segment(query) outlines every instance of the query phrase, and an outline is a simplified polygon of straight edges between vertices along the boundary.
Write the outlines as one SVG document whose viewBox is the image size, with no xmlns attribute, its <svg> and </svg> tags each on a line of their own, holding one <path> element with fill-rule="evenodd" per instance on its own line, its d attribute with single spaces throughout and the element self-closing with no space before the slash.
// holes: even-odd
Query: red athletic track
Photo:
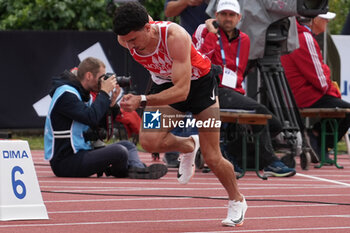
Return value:
<svg viewBox="0 0 350 233">
<path fill-rule="evenodd" d="M 333 166 L 326 166 L 319 169 L 311 168 L 307 171 L 301 171 L 298 163 L 297 168 L 298 172 L 296 176 L 288 178 L 270 178 L 266 181 L 261 180 L 252 172 L 247 172 L 246 176 L 238 181 L 240 190 L 245 196 L 249 206 L 243 227 L 221 227 L 221 220 L 225 217 L 227 200 L 221 200 L 226 197 L 226 192 L 212 173 L 203 173 L 199 170 L 188 185 L 181 185 L 176 181 L 176 169 L 170 169 L 167 175 L 159 180 L 141 180 L 106 178 L 58 178 L 54 176 L 47 162 L 43 160 L 43 151 L 31 151 L 44 201 L 50 220 L 10 221 L 0 221 L 0 233 L 17 233 L 28 232 L 73 233 L 91 232 L 95 233 L 122 232 L 134 233 L 150 232 L 254 232 L 341 233 L 350 232 L 350 155 L 339 155 L 339 164 L 344 166 L 344 169 L 338 169 Z M 141 153 L 142 160 L 148 164 L 152 162 L 149 154 Z M 316 203 L 302 203 L 305 201 L 335 203 L 346 203 L 349 205 L 340 205 Z M 177 197 L 180 196 L 211 197 L 211 199 L 189 198 Z M 267 201 L 268 200 L 279 200 L 302 201 L 298 202 Z M 108 195 L 89 195 L 76 193 L 106 194 Z"/>
</svg>

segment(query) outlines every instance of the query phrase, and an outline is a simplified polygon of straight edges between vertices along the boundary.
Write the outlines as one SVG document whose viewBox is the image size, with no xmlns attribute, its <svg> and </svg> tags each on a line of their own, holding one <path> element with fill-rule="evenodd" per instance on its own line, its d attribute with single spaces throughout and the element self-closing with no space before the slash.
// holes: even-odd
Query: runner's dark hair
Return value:
<svg viewBox="0 0 350 233">
<path fill-rule="evenodd" d="M 149 17 L 147 11 L 144 6 L 137 2 L 128 2 L 119 6 L 116 10 L 114 15 L 113 26 L 113 32 L 117 35 L 125 35 L 131 32 L 132 31 L 138 31 L 142 29 L 145 25 L 145 24 L 149 22 Z"/>
</svg>

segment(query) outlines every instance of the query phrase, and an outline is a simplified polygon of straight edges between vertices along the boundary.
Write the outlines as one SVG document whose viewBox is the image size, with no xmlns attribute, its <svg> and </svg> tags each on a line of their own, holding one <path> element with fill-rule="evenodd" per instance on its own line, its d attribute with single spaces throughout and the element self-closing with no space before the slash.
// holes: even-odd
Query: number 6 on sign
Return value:
<svg viewBox="0 0 350 233">
<path fill-rule="evenodd" d="M 41 219 L 48 219 L 46 208 L 43 202 L 39 185 L 34 166 L 29 146 L 27 141 L 19 140 L 0 140 L 0 220 L 18 220 Z"/>
<path fill-rule="evenodd" d="M 18 172 L 21 174 L 24 174 L 22 167 L 16 166 L 12 169 L 12 175 L 11 173 L 12 180 L 11 178 L 12 182 L 13 191 L 15 195 L 18 199 L 23 199 L 26 195 L 26 189 L 25 185 L 22 180 L 17 179 L 16 181 L 15 177 L 15 173 Z M 19 186 L 22 190 L 23 191 L 19 193 L 17 190 L 17 189 Z"/>
</svg>

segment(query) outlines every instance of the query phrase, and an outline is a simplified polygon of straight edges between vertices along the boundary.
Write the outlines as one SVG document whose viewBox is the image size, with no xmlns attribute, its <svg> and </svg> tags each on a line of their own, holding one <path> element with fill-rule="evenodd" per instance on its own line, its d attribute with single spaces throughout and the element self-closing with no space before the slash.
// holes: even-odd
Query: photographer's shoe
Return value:
<svg viewBox="0 0 350 233">
<path fill-rule="evenodd" d="M 128 173 L 128 177 L 132 179 L 158 179 L 162 177 L 167 174 L 168 170 L 166 166 L 163 164 L 153 164 L 149 166 L 144 168 L 132 167 L 129 168 Z"/>
<path fill-rule="evenodd" d="M 199 148 L 199 136 L 197 135 L 191 135 L 190 137 L 193 139 L 195 146 L 194 150 L 192 152 L 188 153 L 182 155 L 180 159 L 180 163 L 177 176 L 178 182 L 181 184 L 187 184 L 193 176 L 195 172 L 195 159 L 197 152 Z"/>
<path fill-rule="evenodd" d="M 245 199 L 243 196 L 243 200 L 242 202 L 238 201 L 229 201 L 227 218 L 222 221 L 222 225 L 225 226 L 242 226 L 244 222 L 244 217 L 247 209 L 248 207 Z"/>
</svg>

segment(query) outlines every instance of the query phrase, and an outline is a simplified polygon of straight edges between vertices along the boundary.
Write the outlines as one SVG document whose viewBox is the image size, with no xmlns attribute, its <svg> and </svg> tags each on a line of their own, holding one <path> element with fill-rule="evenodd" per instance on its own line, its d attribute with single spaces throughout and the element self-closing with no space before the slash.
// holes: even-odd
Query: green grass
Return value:
<svg viewBox="0 0 350 233">
<path fill-rule="evenodd" d="M 344 140 L 341 140 L 338 144 L 338 154 L 343 153 L 347 153 L 347 148 L 346 144 Z"/>
<path fill-rule="evenodd" d="M 43 150 L 44 148 L 44 136 L 41 134 L 36 134 L 32 135 L 17 133 L 12 135 L 12 139 L 18 139 L 28 141 L 30 149 L 33 150 Z M 108 141 L 107 140 L 106 144 L 110 144 L 118 141 L 114 139 L 112 139 Z M 144 151 L 138 142 L 137 147 L 139 151 Z"/>
<path fill-rule="evenodd" d="M 12 134 L 12 139 L 18 139 L 28 141 L 30 149 L 33 150 L 43 150 L 44 148 L 44 142 L 43 135 L 39 135 L 35 134 L 36 135 L 30 135 L 18 133 L 14 134 Z"/>
<path fill-rule="evenodd" d="M 37 136 L 24 136 L 16 138 L 19 139 L 23 140 L 28 141 L 30 149 L 33 150 L 43 150 L 44 148 L 44 144 L 43 137 Z"/>
</svg>

